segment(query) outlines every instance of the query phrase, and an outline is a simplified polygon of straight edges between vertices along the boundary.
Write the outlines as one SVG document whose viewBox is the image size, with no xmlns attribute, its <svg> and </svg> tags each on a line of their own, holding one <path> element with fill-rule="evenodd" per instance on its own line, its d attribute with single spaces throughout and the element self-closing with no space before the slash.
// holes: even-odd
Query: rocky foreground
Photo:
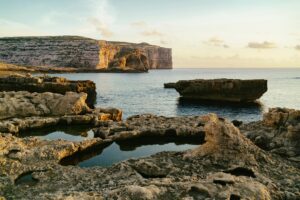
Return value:
<svg viewBox="0 0 300 200">
<path fill-rule="evenodd" d="M 177 117 L 169 118 L 160 116 L 148 115 L 133 116 L 123 122 L 117 122 L 107 121 L 100 124 L 95 129 L 96 138 L 79 142 L 73 142 L 61 140 L 53 141 L 46 141 L 31 137 L 21 139 L 8 133 L 2 133 L 0 137 L 0 195 L 8 199 L 266 199 L 299 199 L 300 193 L 300 175 L 299 160 L 295 159 L 299 154 L 299 139 L 300 111 L 283 109 L 274 109 L 264 116 L 264 121 L 241 125 L 240 130 L 230 122 L 213 114 L 195 117 Z M 145 138 L 145 136 L 171 137 L 178 138 L 192 137 L 201 138 L 203 144 L 195 149 L 184 152 L 164 152 L 145 158 L 124 161 L 107 168 L 98 167 L 88 168 L 82 168 L 74 166 L 61 166 L 61 161 L 85 150 L 101 147 L 113 142 L 131 140 L 138 137 Z M 255 145 L 246 135 L 255 142 L 260 140 L 254 135 L 260 132 L 277 135 L 265 140 L 267 146 L 287 148 L 291 147 L 293 154 L 282 154 L 272 148 L 268 149 Z M 30 177 L 32 181 L 25 183 L 21 181 L 26 176 Z M 271 144 L 276 142 L 277 146 Z"/>
<path fill-rule="evenodd" d="M 170 49 L 144 43 L 137 44 L 122 42 L 118 42 L 100 41 L 88 38 L 76 36 L 54 36 L 50 37 L 14 37 L 0 38 L 0 71 L 11 71 L 48 72 L 136 72 L 146 72 L 150 69 L 172 69 L 172 50 Z"/>
<path fill-rule="evenodd" d="M 247 103 L 248 102 L 253 102 L 261 97 L 267 90 L 267 80 L 259 80 L 261 79 L 254 80 L 226 79 L 212 79 L 208 80 L 202 79 L 197 79 L 195 80 L 181 80 L 175 83 L 168 83 L 164 84 L 164 88 L 174 88 L 180 94 L 183 99 L 193 100 L 210 101 L 237 102 Z"/>
<path fill-rule="evenodd" d="M 91 127 L 95 126 L 103 121 L 110 120 L 120 121 L 122 117 L 122 111 L 112 108 L 99 108 L 91 109 L 86 103 L 87 97 L 87 93 L 82 93 L 68 92 L 64 95 L 56 93 L 44 92 L 46 93 L 32 93 L 25 91 L 14 92 L 13 90 L 9 92 L 0 92 L 0 132 L 18 133 L 21 131 L 29 131 L 33 129 L 42 128 L 58 125 L 90 125 Z"/>
<path fill-rule="evenodd" d="M 264 200 L 275 199 L 281 199 L 298 200 L 300 195 L 300 111 L 291 109 L 275 108 L 266 113 L 261 121 L 244 124 L 238 121 L 231 122 L 214 114 L 199 116 L 167 117 L 148 114 L 132 116 L 122 122 L 122 111 L 114 108 L 95 108 L 92 102 L 88 101 L 88 96 L 93 94 L 96 86 L 91 82 L 74 82 L 61 78 L 51 77 L 11 76 L 0 80 L 1 91 L 0 96 L 0 199 L 187 199 L 260 199 Z M 164 140 L 173 141 L 183 141 L 191 140 L 200 145 L 197 148 L 183 152 L 163 152 L 144 158 L 126 160 L 106 168 L 101 167 L 83 168 L 76 166 L 78 163 L 95 155 L 114 142 L 126 144 L 133 141 L 145 144 L 154 139 L 159 143 Z M 94 138 L 76 142 L 61 140 L 43 140 L 36 137 L 26 137 L 26 131 L 31 131 L 38 128 L 68 126 L 87 125 L 94 130 Z M 15 84 L 16 91 L 12 90 Z M 18 91 L 27 89 L 31 91 Z M 18 137 L 21 132 L 23 137 Z"/>
<path fill-rule="evenodd" d="M 93 108 L 96 101 L 97 92 L 96 91 L 96 84 L 92 81 L 88 80 L 84 81 L 72 81 L 62 77 L 38 76 L 33 76 L 29 74 L 24 75 L 16 74 L 18 75 L 13 75 L 0 77 L 0 91 L 20 91 L 37 92 L 41 93 L 46 92 L 61 94 L 65 94 L 68 92 L 73 92 L 80 93 L 82 92 L 87 94 L 86 102 L 89 107 Z"/>
</svg>

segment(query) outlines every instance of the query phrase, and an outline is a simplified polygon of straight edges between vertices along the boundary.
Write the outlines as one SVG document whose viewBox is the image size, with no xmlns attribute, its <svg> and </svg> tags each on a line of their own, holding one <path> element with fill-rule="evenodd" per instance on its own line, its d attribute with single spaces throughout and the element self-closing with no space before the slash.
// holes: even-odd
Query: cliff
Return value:
<svg viewBox="0 0 300 200">
<path fill-rule="evenodd" d="M 114 42 L 102 41 L 76 36 L 54 36 L 52 37 L 14 37 L 0 38 L 0 62 L 28 67 L 51 68 L 49 67 L 71 68 L 77 70 L 85 70 L 89 71 L 98 70 L 131 70 L 146 71 L 149 69 L 168 69 L 172 68 L 172 50 L 170 49 L 144 43 L 136 44 L 132 43 Z"/>
</svg>

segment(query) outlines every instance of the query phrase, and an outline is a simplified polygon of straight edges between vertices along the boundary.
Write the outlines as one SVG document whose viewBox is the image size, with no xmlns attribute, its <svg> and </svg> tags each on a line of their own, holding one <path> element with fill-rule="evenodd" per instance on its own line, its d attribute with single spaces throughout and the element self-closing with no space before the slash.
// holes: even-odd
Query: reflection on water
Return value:
<svg viewBox="0 0 300 200">
<path fill-rule="evenodd" d="M 222 102 L 222 103 L 211 101 L 187 100 L 182 98 L 178 98 L 177 108 L 177 112 L 179 116 L 181 113 L 197 113 L 197 115 L 203 115 L 209 113 L 215 113 L 223 117 L 227 118 L 231 120 L 237 119 L 245 122 L 254 121 L 260 120 L 264 108 L 262 104 L 258 102 L 248 103 L 234 103 Z"/>
<path fill-rule="evenodd" d="M 34 173 L 30 171 L 30 172 L 25 173 L 21 175 L 15 180 L 15 184 L 18 185 L 22 185 L 33 186 L 37 184 L 38 180 L 34 178 L 33 179 L 32 173 Z"/>
<path fill-rule="evenodd" d="M 95 82 L 97 86 L 97 106 L 104 107 L 116 107 L 122 109 L 124 118 L 135 114 L 150 113 L 167 116 L 190 115 L 199 115 L 208 112 L 216 112 L 216 108 L 212 106 L 207 107 L 201 106 L 187 105 L 186 109 L 183 108 L 182 104 L 178 104 L 177 98 L 179 97 L 179 93 L 172 89 L 164 90 L 163 84 L 169 82 L 177 82 L 178 80 L 203 79 L 226 78 L 253 79 L 268 79 L 268 90 L 260 99 L 267 110 L 270 107 L 283 107 L 296 108 L 300 109 L 299 98 L 300 100 L 300 89 L 299 85 L 300 69 L 228 69 L 224 68 L 216 69 L 211 68 L 207 69 L 201 69 L 184 69 L 162 70 L 150 70 L 149 73 L 135 74 L 108 74 L 102 73 L 56 74 L 58 76 L 63 76 L 73 80 L 91 80 Z M 255 108 L 251 111 L 256 112 L 247 119 L 246 114 L 252 112 L 248 109 L 239 108 L 236 110 L 229 108 L 224 108 L 222 113 L 219 111 L 217 112 L 223 116 L 228 116 L 236 119 L 249 121 L 256 120 L 260 110 Z"/>
<path fill-rule="evenodd" d="M 71 141 L 81 141 L 86 139 L 90 139 L 94 137 L 94 134 L 92 130 L 87 126 L 53 126 L 45 128 L 33 130 L 19 133 L 19 137 L 24 137 L 33 136 L 38 137 L 42 139 L 53 140 L 61 139 Z"/>
<path fill-rule="evenodd" d="M 126 141 L 104 145 L 78 153 L 77 153 L 72 156 L 62 159 L 60 163 L 63 165 L 77 165 L 83 167 L 87 167 L 100 166 L 105 167 L 110 166 L 115 163 L 121 162 L 121 161 L 133 158 L 137 158 L 149 156 L 159 152 L 168 151 L 182 151 L 194 148 L 203 142 L 203 138 L 190 138 L 182 139 L 184 138 L 177 139 L 169 137 L 144 138 Z"/>
</svg>

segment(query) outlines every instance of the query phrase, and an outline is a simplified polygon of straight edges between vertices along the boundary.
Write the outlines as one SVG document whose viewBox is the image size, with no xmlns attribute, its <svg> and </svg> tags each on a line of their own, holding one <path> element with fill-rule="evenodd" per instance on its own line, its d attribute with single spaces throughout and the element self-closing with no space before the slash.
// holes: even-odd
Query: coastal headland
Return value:
<svg viewBox="0 0 300 200">
<path fill-rule="evenodd" d="M 99 40 L 76 36 L 50 36 L 48 37 L 12 37 L 0 38 L 0 71 L 10 71 L 41 72 L 49 73 L 54 72 L 134 72 L 146 72 L 151 69 L 172 69 L 173 65 L 172 60 L 172 49 L 160 47 L 155 45 L 151 45 L 147 43 L 139 43 L 139 44 L 123 42 L 114 42 Z"/>
</svg>

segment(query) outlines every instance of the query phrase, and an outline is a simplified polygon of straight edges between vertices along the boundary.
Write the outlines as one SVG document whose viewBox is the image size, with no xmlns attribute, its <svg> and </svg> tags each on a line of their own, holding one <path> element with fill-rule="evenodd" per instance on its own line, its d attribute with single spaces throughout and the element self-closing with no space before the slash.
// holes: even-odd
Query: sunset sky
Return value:
<svg viewBox="0 0 300 200">
<path fill-rule="evenodd" d="M 300 0 L 188 0 L 184 1 L 170 0 L 25 0 L 0 0 L 0 37 L 11 36 L 54 35 L 79 35 L 99 39 L 134 42 L 146 42 L 172 48 L 175 67 L 300 67 Z"/>
</svg>

